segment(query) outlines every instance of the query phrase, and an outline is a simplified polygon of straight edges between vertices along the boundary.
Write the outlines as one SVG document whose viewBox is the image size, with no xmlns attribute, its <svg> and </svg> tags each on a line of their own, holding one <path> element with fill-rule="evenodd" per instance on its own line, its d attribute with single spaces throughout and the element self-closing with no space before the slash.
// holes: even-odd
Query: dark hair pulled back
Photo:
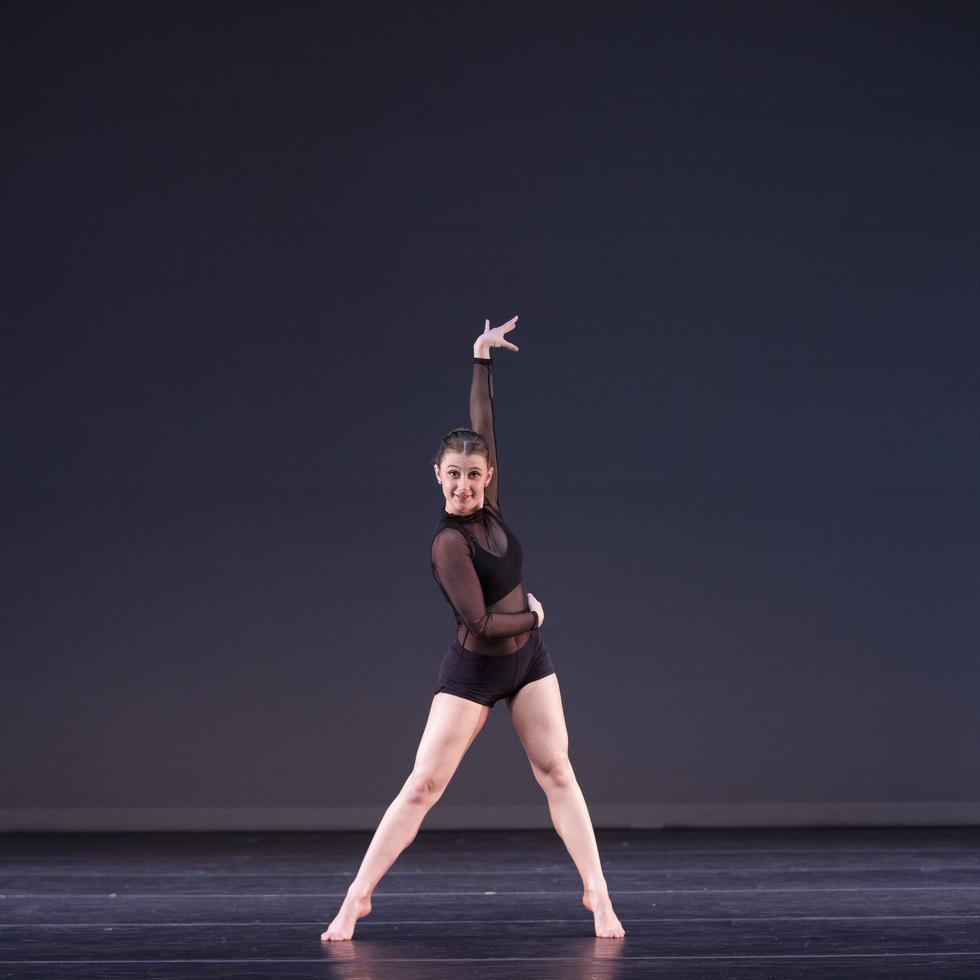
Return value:
<svg viewBox="0 0 980 980">
<path fill-rule="evenodd" d="M 441 466 L 442 460 L 446 452 L 455 452 L 465 455 L 481 454 L 485 457 L 489 466 L 490 454 L 489 445 L 484 437 L 479 433 L 469 428 L 456 428 L 445 435 L 442 440 L 433 460 L 434 465 Z"/>
</svg>

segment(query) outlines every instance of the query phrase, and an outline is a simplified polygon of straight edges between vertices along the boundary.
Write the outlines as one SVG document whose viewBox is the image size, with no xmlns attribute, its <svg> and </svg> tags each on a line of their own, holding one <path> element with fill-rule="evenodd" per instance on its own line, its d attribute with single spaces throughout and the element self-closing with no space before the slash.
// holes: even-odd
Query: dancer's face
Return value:
<svg viewBox="0 0 980 980">
<path fill-rule="evenodd" d="M 484 505 L 484 490 L 491 480 L 493 472 L 492 468 L 488 468 L 486 458 L 479 454 L 470 455 L 448 452 L 442 458 L 441 466 L 434 466 L 435 475 L 441 485 L 445 501 L 445 511 L 458 516 L 468 515 Z"/>
</svg>

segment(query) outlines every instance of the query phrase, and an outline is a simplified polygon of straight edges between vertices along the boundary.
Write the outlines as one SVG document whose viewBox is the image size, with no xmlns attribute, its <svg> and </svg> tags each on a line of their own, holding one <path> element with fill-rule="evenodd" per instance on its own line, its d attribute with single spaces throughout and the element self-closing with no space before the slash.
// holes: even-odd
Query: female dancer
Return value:
<svg viewBox="0 0 980 980">
<path fill-rule="evenodd" d="M 587 806 L 568 757 L 568 741 L 556 672 L 540 633 L 545 613 L 539 600 L 525 590 L 522 579 L 522 550 L 519 541 L 503 520 L 499 507 L 490 350 L 494 347 L 519 350 L 503 336 L 516 327 L 517 316 L 491 331 L 489 321 L 475 343 L 470 399 L 471 429 L 456 429 L 444 437 L 433 466 L 445 500 L 431 545 L 432 572 L 455 613 L 458 633 L 440 665 L 438 684 L 411 774 L 381 820 L 338 913 L 320 940 L 350 940 L 358 919 L 371 912 L 371 895 L 381 878 L 416 835 L 426 813 L 442 795 L 461 760 L 483 726 L 495 701 L 504 699 L 535 776 L 547 797 L 551 818 L 583 881 L 583 904 L 593 913 L 597 937 L 623 938 L 625 932 L 612 907 Z"/>
</svg>

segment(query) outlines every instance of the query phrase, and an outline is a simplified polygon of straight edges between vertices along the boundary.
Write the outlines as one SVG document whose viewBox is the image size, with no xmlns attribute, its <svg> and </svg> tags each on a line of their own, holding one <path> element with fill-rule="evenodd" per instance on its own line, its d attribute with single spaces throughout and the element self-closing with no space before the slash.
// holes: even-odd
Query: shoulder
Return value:
<svg viewBox="0 0 980 980">
<path fill-rule="evenodd" d="M 472 548 L 469 536 L 460 527 L 442 525 L 435 530 L 431 545 L 431 551 L 433 558 L 450 558 L 472 555 Z"/>
</svg>

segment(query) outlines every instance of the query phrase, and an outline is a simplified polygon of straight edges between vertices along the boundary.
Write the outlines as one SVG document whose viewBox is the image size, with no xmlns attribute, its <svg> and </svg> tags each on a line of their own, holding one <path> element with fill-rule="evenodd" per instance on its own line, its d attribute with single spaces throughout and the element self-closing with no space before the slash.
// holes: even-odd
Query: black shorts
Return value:
<svg viewBox="0 0 980 980">
<path fill-rule="evenodd" d="M 535 629 L 526 643 L 512 654 L 489 655 L 470 652 L 454 641 L 445 654 L 439 667 L 437 693 L 446 692 L 491 707 L 500 699 L 510 697 L 526 684 L 557 672 L 539 631 Z"/>
</svg>

